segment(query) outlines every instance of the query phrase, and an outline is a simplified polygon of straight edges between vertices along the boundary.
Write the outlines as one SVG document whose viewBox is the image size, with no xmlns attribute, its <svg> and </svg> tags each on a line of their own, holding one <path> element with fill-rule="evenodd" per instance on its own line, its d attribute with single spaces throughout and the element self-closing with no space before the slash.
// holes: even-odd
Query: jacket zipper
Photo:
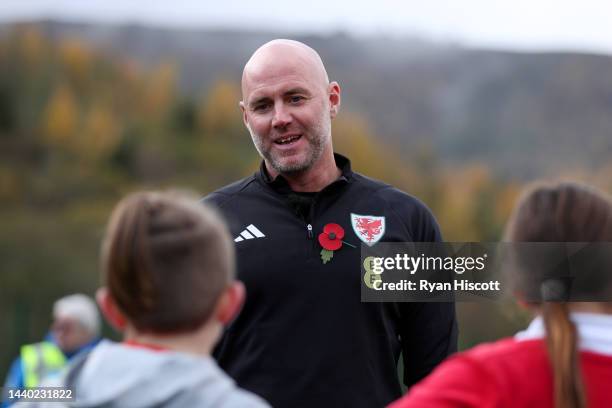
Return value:
<svg viewBox="0 0 612 408">
<path fill-rule="evenodd" d="M 311 223 L 307 224 L 308 237 L 309 239 L 313 239 L 313 228 L 311 224 L 309 224 Z"/>
</svg>

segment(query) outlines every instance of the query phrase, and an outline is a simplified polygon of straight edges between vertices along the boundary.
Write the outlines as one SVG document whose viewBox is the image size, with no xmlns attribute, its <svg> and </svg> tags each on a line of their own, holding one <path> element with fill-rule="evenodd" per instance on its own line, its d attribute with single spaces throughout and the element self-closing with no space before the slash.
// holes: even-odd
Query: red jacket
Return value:
<svg viewBox="0 0 612 408">
<path fill-rule="evenodd" d="M 510 338 L 476 347 L 466 352 L 455 355 L 442 364 L 428 377 L 412 388 L 409 394 L 389 406 L 390 408 L 477 407 L 487 408 L 512 407 L 554 408 L 552 373 L 544 341 L 540 339 L 519 341 Z M 583 350 L 580 354 L 581 365 L 589 408 L 612 407 L 612 357 Z"/>
</svg>

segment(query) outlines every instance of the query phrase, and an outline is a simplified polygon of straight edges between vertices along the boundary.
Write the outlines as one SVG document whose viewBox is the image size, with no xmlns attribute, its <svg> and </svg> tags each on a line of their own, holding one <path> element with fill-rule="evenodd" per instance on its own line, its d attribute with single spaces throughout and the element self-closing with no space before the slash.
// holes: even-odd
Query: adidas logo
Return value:
<svg viewBox="0 0 612 408">
<path fill-rule="evenodd" d="M 234 239 L 234 242 L 240 242 L 246 239 L 246 240 L 265 237 L 265 235 L 256 227 L 252 224 L 248 225 L 246 229 L 241 232 L 239 236 Z"/>
</svg>

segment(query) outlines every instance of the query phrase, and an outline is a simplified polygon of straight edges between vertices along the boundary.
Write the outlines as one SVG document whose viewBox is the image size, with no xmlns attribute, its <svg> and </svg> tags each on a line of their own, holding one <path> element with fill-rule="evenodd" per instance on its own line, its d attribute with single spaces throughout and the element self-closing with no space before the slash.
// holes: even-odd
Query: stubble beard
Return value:
<svg viewBox="0 0 612 408">
<path fill-rule="evenodd" d="M 302 137 L 307 139 L 307 148 L 304 159 L 300 161 L 296 161 L 285 163 L 281 154 L 274 154 L 273 151 L 273 143 L 266 149 L 263 142 L 263 138 L 256 134 L 249 128 L 254 145 L 262 158 L 275 170 L 281 174 L 293 174 L 305 172 L 313 166 L 319 159 L 324 151 L 327 140 L 330 136 L 330 125 L 323 123 L 312 131 L 313 137 L 306 137 L 306 133 L 302 133 Z"/>
</svg>

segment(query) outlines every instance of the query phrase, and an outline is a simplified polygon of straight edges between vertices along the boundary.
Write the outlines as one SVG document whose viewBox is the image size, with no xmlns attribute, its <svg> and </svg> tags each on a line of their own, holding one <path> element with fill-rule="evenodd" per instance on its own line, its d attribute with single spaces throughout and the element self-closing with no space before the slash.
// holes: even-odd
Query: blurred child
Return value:
<svg viewBox="0 0 612 408">
<path fill-rule="evenodd" d="M 612 302 L 564 302 L 561 289 L 551 298 L 550 281 L 542 281 L 540 302 L 532 302 L 533 297 L 525 298 L 527 291 L 519 292 L 518 299 L 534 310 L 537 316 L 528 328 L 514 337 L 478 347 L 450 358 L 400 400 L 392 404 L 391 408 L 426 407 L 483 407 L 594 408 L 611 406 L 612 362 Z M 524 194 L 507 227 L 507 238 L 513 242 L 612 242 L 612 199 L 585 186 L 571 183 L 562 183 L 557 185 L 536 187 Z M 597 294 L 596 300 L 609 300 L 612 266 L 609 249 L 594 266 L 595 274 L 602 274 L 606 279 L 585 280 L 592 285 L 582 287 L 583 293 Z M 523 268 L 516 271 L 520 281 L 541 274 L 540 259 L 523 259 Z"/>
<path fill-rule="evenodd" d="M 123 333 L 123 343 L 103 341 L 87 355 L 75 362 L 58 385 L 74 389 L 76 400 L 68 405 L 76 407 L 268 407 L 262 399 L 237 387 L 231 379 L 220 370 L 210 354 L 225 325 L 238 313 L 245 295 L 243 284 L 234 280 L 234 262 L 233 243 L 223 223 L 213 212 L 194 199 L 171 193 L 135 193 L 122 200 L 113 211 L 103 245 L 101 260 L 104 284 L 97 294 L 98 303 L 108 322 Z M 57 403 L 50 403 L 49 407 L 58 407 Z"/>
</svg>

